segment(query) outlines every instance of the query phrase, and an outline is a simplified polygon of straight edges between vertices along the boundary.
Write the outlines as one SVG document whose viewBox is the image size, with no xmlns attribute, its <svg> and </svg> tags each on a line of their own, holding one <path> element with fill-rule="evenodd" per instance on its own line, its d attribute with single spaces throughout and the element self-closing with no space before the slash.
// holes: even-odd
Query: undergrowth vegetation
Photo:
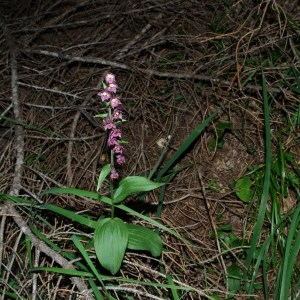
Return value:
<svg viewBox="0 0 300 300">
<path fill-rule="evenodd" d="M 0 169 L 0 299 L 269 299 L 280 300 L 300 298 L 300 21 L 300 8 L 296 1 L 217 1 L 151 1 L 115 3 L 100 1 L 42 3 L 36 7 L 24 3 L 17 8 L 1 4 L 1 53 L 7 61 L 1 64 Z"/>
</svg>

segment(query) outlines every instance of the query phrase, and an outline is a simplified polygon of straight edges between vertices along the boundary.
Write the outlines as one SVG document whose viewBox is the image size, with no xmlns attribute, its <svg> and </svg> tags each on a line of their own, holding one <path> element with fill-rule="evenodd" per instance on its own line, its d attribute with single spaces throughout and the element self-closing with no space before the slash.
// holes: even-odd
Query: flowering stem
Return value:
<svg viewBox="0 0 300 300">
<path fill-rule="evenodd" d="M 118 168 L 125 162 L 125 158 L 123 154 L 123 149 L 121 137 L 122 137 L 122 133 L 120 128 L 118 128 L 119 124 L 123 121 L 123 113 L 120 109 L 121 101 L 116 95 L 116 93 L 118 86 L 115 79 L 115 75 L 111 73 L 108 73 L 105 78 L 104 90 L 100 91 L 98 94 L 101 98 L 102 102 L 104 102 L 106 106 L 108 113 L 104 115 L 104 130 L 108 132 L 108 141 L 107 143 L 110 149 L 111 156 L 110 159 L 110 195 L 112 200 L 111 215 L 112 219 L 114 217 L 115 209 L 113 202 L 113 195 L 116 181 L 119 179 L 119 173 Z"/>
<path fill-rule="evenodd" d="M 114 185 L 114 184 L 113 180 L 110 180 L 110 195 L 111 197 L 109 198 L 113 199 Z M 112 200 L 111 207 L 111 218 L 114 218 L 114 215 L 115 209 L 113 201 Z M 114 151 L 112 150 L 110 151 L 111 157 L 111 166 L 114 166 Z"/>
<path fill-rule="evenodd" d="M 114 218 L 115 211 L 115 207 L 113 202 L 112 200 L 111 207 L 111 218 Z M 110 185 L 110 189 L 112 193 L 113 190 L 113 183 L 111 180 Z"/>
</svg>

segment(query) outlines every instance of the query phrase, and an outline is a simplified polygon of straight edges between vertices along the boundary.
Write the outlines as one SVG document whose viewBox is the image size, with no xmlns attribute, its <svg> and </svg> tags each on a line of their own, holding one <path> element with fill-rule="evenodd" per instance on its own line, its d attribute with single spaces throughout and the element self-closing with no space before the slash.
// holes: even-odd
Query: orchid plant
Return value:
<svg viewBox="0 0 300 300">
<path fill-rule="evenodd" d="M 160 256 L 162 249 L 162 242 L 159 234 L 148 228 L 139 225 L 126 223 L 115 215 L 115 207 L 131 195 L 142 192 L 148 192 L 161 186 L 164 184 L 152 181 L 147 178 L 139 176 L 129 176 L 125 177 L 120 180 L 120 169 L 125 162 L 125 157 L 123 153 L 125 141 L 122 138 L 121 126 L 124 121 L 120 98 L 116 95 L 118 86 L 114 74 L 108 73 L 103 84 L 103 89 L 98 94 L 106 108 L 106 113 L 95 116 L 103 119 L 103 127 L 107 134 L 107 143 L 110 153 L 110 162 L 102 168 L 99 177 L 97 187 L 97 192 L 101 192 L 101 187 L 104 181 L 108 179 L 110 186 L 110 195 L 100 197 L 104 202 L 111 204 L 111 216 L 106 218 L 100 218 L 96 226 L 94 236 L 94 246 L 97 257 L 101 265 L 115 275 L 120 269 L 126 249 L 150 251 L 153 256 Z"/>
</svg>

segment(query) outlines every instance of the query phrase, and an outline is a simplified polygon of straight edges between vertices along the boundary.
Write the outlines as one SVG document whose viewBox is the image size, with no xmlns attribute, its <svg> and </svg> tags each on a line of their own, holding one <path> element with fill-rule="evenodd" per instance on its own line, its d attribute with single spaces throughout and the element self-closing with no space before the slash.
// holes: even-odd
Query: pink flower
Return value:
<svg viewBox="0 0 300 300">
<path fill-rule="evenodd" d="M 118 155 L 116 156 L 117 160 L 117 164 L 120 165 L 124 164 L 125 162 L 125 157 L 122 155 Z"/>
<path fill-rule="evenodd" d="M 109 137 L 107 143 L 109 147 L 113 147 L 118 144 L 118 142 L 116 138 L 113 138 Z"/>
<path fill-rule="evenodd" d="M 113 138 L 121 138 L 121 130 L 118 128 L 113 128 L 110 133 L 110 137 Z"/>
<path fill-rule="evenodd" d="M 107 87 L 107 91 L 112 93 L 116 93 L 116 91 L 118 87 L 119 86 L 115 83 L 110 83 Z"/>
<path fill-rule="evenodd" d="M 114 153 L 118 154 L 122 154 L 123 150 L 123 146 L 122 146 L 118 144 L 116 144 L 113 149 Z"/>
<path fill-rule="evenodd" d="M 104 123 L 104 129 L 106 130 L 110 130 L 116 128 L 116 126 L 112 119 L 108 118 L 107 117 Z"/>
<path fill-rule="evenodd" d="M 107 84 L 115 83 L 115 75 L 111 73 L 109 73 L 105 76 L 105 80 Z"/>
<path fill-rule="evenodd" d="M 102 102 L 103 100 L 103 102 L 108 100 L 111 99 L 111 94 L 106 90 L 102 90 L 104 91 L 100 91 L 98 94 L 99 97 L 100 95 Z"/>
<path fill-rule="evenodd" d="M 119 178 L 119 174 L 114 167 L 113 169 L 112 167 L 110 177 L 111 180 L 115 180 Z"/>
<path fill-rule="evenodd" d="M 119 99 L 120 98 L 115 97 L 113 98 L 111 98 L 110 101 L 110 105 L 113 109 L 119 106 L 121 103 Z"/>
<path fill-rule="evenodd" d="M 115 109 L 112 114 L 112 119 L 115 120 L 122 119 L 123 112 L 121 110 L 117 109 Z"/>
</svg>

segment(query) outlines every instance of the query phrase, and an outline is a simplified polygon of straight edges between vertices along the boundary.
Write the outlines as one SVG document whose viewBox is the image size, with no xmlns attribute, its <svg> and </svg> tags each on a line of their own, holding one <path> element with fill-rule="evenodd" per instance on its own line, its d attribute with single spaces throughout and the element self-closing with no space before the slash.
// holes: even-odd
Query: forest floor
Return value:
<svg viewBox="0 0 300 300">
<path fill-rule="evenodd" d="M 158 160 L 162 159 L 159 170 L 202 122 L 217 110 L 217 114 L 192 144 L 172 165 L 173 172 L 163 179 L 169 182 L 162 200 L 158 191 L 149 193 L 140 209 L 138 198 L 129 200 L 126 205 L 160 221 L 192 243 L 192 247 L 166 232 L 161 233 L 165 251 L 158 262 L 145 254 L 127 253 L 121 271 L 123 277 L 159 283 L 158 272 L 170 274 L 179 286 L 195 288 L 193 292 L 183 292 L 181 299 L 203 299 L 208 295 L 218 295 L 222 300 L 228 296 L 228 283 L 224 274 L 234 261 L 243 266 L 243 257 L 238 255 L 248 246 L 234 245 L 232 238 L 239 240 L 250 240 L 259 205 L 249 199 L 240 200 L 234 186 L 241 177 L 265 165 L 265 117 L 261 70 L 264 70 L 271 109 L 270 117 L 272 152 L 276 157 L 279 148 L 292 155 L 297 174 L 300 162 L 299 131 L 300 118 L 299 89 L 293 72 L 299 72 L 300 22 L 300 7 L 297 1 L 269 0 L 253 1 L 159 1 L 93 1 L 46 1 L 1 1 L 0 64 L 0 192 L 51 204 L 95 218 L 106 212 L 107 207 L 98 201 L 72 196 L 52 196 L 40 198 L 40 192 L 53 187 L 71 187 L 95 192 L 101 168 L 108 162 L 106 136 L 101 119 L 93 117 L 105 110 L 98 94 L 107 71 L 115 74 L 126 122 L 122 126 L 126 161 L 121 175 L 148 175 Z M 10 213 L 2 214 L 0 250 L 2 284 L 5 278 L 3 268 L 15 273 L 15 280 L 24 286 L 18 299 L 30 299 L 33 290 L 28 260 L 23 254 L 27 248 L 20 224 L 45 223 L 14 203 L 17 220 Z M 36 299 L 75 299 L 76 289 L 67 277 L 44 271 L 36 279 Z M 65 241 L 65 249 L 72 248 L 69 241 L 72 234 L 83 229 L 55 214 L 44 213 L 43 217 L 50 225 L 39 229 L 48 237 L 53 236 L 52 243 Z M 140 286 L 122 283 L 132 299 L 173 299 L 169 288 Z M 279 208 L 283 215 L 299 205 L 298 193 L 289 192 Z M 54 266 L 52 256 L 35 247 L 32 253 L 38 266 Z M 263 299 L 263 290 L 256 288 L 252 298 Z M 246 293 L 240 288 L 234 299 L 247 299 Z M 16 173 L 15 167 L 23 153 L 22 171 Z M 267 274 L 271 287 L 276 276 L 276 270 Z M 21 254 L 10 266 L 11 251 Z M 113 295 L 119 299 L 128 299 L 122 293 L 116 289 Z M 157 208 L 161 203 L 162 211 L 157 215 Z M 49 298 L 41 296 L 47 289 Z"/>
</svg>

